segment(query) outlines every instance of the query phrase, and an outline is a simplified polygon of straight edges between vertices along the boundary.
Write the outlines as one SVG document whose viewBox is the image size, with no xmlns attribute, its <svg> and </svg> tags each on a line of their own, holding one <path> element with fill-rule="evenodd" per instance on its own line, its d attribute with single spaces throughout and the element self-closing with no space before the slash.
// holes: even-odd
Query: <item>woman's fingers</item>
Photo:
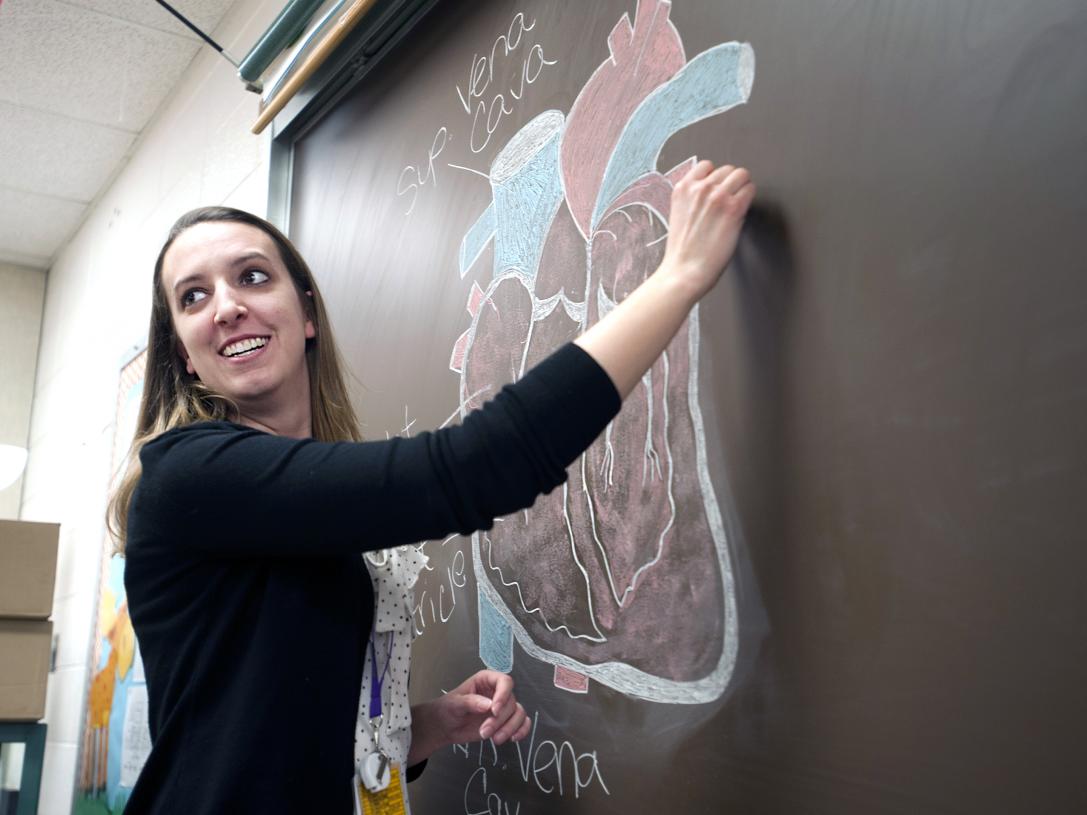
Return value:
<svg viewBox="0 0 1087 815">
<path fill-rule="evenodd" d="M 490 670 L 484 670 L 479 672 L 474 676 L 476 692 L 485 695 L 489 695 L 491 699 L 491 711 L 494 716 L 509 706 L 513 697 L 513 680 L 508 674 Z"/>
<path fill-rule="evenodd" d="M 463 715 L 489 715 L 491 711 L 492 700 L 485 696 L 477 694 L 466 694 L 454 698 L 460 703 Z"/>
<path fill-rule="evenodd" d="M 714 166 L 712 162 L 704 159 L 698 162 L 692 167 L 688 171 L 681 182 L 686 181 L 688 183 L 701 180 L 711 175 L 714 170 Z"/>
<path fill-rule="evenodd" d="M 532 727 L 532 719 L 528 716 L 526 711 L 525 719 L 522 725 L 513 736 L 511 740 L 516 742 L 522 740 L 528 736 Z"/>
<path fill-rule="evenodd" d="M 481 670 L 470 678 L 473 689 L 478 696 L 489 698 L 489 705 L 482 712 L 490 714 L 479 727 L 479 738 L 493 738 L 515 709 L 516 701 L 513 694 L 513 679 L 508 675 L 497 671 Z"/>
<path fill-rule="evenodd" d="M 517 715 L 518 710 L 524 711 L 511 694 L 503 705 L 496 710 L 492 707 L 492 713 L 480 727 L 480 734 L 482 738 L 495 738 L 507 725 L 509 721 Z"/>
<path fill-rule="evenodd" d="M 503 711 L 508 710 L 511 705 L 514 704 L 513 689 L 514 685 L 512 677 L 506 674 L 496 672 L 495 690 L 492 696 L 492 713 L 497 716 Z"/>
<path fill-rule="evenodd" d="M 478 725 L 478 739 L 492 739 L 496 745 L 524 738 L 530 730 L 531 723 L 522 705 L 517 702 L 513 691 L 514 683 L 510 676 L 496 671 L 484 670 L 478 672 L 468 679 L 453 693 L 446 697 L 457 709 L 456 717 L 464 724 L 453 726 L 458 730 L 465 725 L 472 726 L 473 719 L 477 722 L 483 721 Z"/>
<path fill-rule="evenodd" d="M 751 183 L 750 173 L 744 168 L 738 168 L 726 165 L 714 171 L 704 182 L 711 201 L 717 203 L 731 203 L 730 199 L 734 198 Z"/>
<path fill-rule="evenodd" d="M 495 744 L 499 745 L 504 743 L 512 738 L 522 730 L 527 720 L 527 716 L 523 708 L 519 703 L 515 703 L 509 710 L 509 715 L 491 737 Z"/>
<path fill-rule="evenodd" d="M 742 211 L 746 213 L 754 199 L 757 191 L 756 186 L 752 181 L 748 180 L 748 182 L 736 193 L 735 198 L 738 206 L 742 208 Z"/>
<path fill-rule="evenodd" d="M 721 186 L 733 194 L 739 193 L 742 188 L 750 182 L 750 173 L 744 168 L 734 168 L 723 178 Z"/>
<path fill-rule="evenodd" d="M 729 164 L 725 164 L 717 168 L 711 173 L 706 176 L 706 184 L 713 186 L 718 186 L 728 178 L 730 174 L 736 170 L 734 166 Z"/>
</svg>

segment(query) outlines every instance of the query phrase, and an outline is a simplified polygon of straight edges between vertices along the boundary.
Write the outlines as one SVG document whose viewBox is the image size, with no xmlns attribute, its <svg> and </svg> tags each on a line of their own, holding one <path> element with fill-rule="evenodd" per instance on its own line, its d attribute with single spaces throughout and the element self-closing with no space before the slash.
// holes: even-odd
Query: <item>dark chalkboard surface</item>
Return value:
<svg viewBox="0 0 1087 815">
<path fill-rule="evenodd" d="M 295 145 L 291 231 L 322 284 L 370 438 L 446 425 L 605 312 L 656 266 L 664 247 L 670 186 L 692 156 L 748 165 L 761 189 L 732 270 L 704 301 L 602 439 L 570 470 L 569 484 L 485 534 L 425 544 L 431 565 L 418 587 L 413 694 L 430 697 L 486 664 L 511 670 L 536 727 L 521 746 L 454 748 L 438 754 L 412 790 L 414 810 L 427 813 L 664 812 L 1067 812 L 1087 804 L 1080 763 L 1087 662 L 1083 625 L 1087 511 L 1087 7 L 1077 0 L 984 2 L 704 1 L 511 2 L 441 3 L 360 85 Z"/>
</svg>

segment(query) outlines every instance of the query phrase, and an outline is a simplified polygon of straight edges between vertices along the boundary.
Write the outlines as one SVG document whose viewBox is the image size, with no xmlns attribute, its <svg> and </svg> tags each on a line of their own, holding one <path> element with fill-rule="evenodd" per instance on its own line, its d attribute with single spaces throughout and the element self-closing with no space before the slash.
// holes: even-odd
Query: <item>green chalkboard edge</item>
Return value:
<svg viewBox="0 0 1087 815">
<path fill-rule="evenodd" d="M 272 122 L 273 133 L 269 163 L 270 173 L 267 218 L 289 235 L 289 221 L 293 146 L 353 89 L 391 52 L 406 43 L 418 23 L 438 4 L 440 0 L 382 0 L 347 37 Z"/>
</svg>

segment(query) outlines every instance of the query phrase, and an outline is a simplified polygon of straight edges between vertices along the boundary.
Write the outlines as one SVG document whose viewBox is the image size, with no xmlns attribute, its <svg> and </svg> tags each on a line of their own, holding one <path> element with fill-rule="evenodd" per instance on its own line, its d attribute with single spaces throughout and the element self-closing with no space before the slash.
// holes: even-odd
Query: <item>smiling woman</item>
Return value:
<svg viewBox="0 0 1087 815">
<path fill-rule="evenodd" d="M 217 393 L 228 394 L 247 423 L 273 433 L 304 439 L 311 436 L 309 386 L 305 356 L 305 343 L 316 336 L 314 324 L 305 312 L 304 300 L 313 291 L 299 292 L 270 235 L 246 223 L 204 222 L 181 233 L 164 256 L 161 285 L 168 295 L 179 347 L 187 371 Z"/>
<path fill-rule="evenodd" d="M 204 371 L 205 381 L 193 364 L 180 323 L 185 322 L 195 336 L 197 322 L 187 319 L 207 294 L 217 262 L 189 241 L 180 240 L 179 267 L 189 271 L 173 272 L 169 288 L 163 280 L 168 253 L 173 261 L 172 247 L 190 231 L 208 230 L 225 240 L 231 231 L 241 235 L 237 242 L 256 242 L 228 260 L 243 263 L 230 287 L 238 292 L 268 274 L 273 263 L 281 278 L 278 283 L 294 290 L 294 299 L 306 314 L 314 332 L 313 342 L 307 339 L 304 352 L 305 383 L 300 393 L 309 396 L 310 435 L 321 441 L 360 440 L 358 422 L 347 395 L 335 342 L 331 334 L 315 342 L 319 327 L 328 325 L 327 315 L 307 264 L 287 238 L 264 220 L 243 211 L 219 207 L 204 207 L 185 214 L 173 225 L 155 263 L 148 345 L 147 382 L 128 468 L 111 502 L 108 520 L 119 550 L 124 551 L 129 500 L 140 476 L 139 451 L 148 440 L 172 428 L 198 422 L 242 418 L 232 389 L 220 389 L 209 365 Z M 235 325 L 248 324 L 246 299 L 235 299 Z M 189 341 L 200 359 L 195 337 Z M 175 331 L 175 312 L 182 318 Z M 182 283 L 192 284 L 178 292 Z"/>
<path fill-rule="evenodd" d="M 400 766 L 413 775 L 434 749 L 489 738 L 497 744 L 526 737 L 531 724 L 506 674 L 481 670 L 441 698 L 409 708 L 406 689 L 412 626 L 410 592 L 422 560 L 410 545 L 377 558 L 361 554 L 493 527 L 495 519 L 527 507 L 566 480 L 566 470 L 615 416 L 622 401 L 678 330 L 694 303 L 713 286 L 729 260 L 754 191 L 745 171 L 701 162 L 675 188 L 668 248 L 660 270 L 575 342 L 563 347 L 455 426 L 411 437 L 361 443 L 327 316 L 310 270 L 286 237 L 265 221 L 237 210 L 209 207 L 186 214 L 174 225 L 155 264 L 146 382 L 129 466 L 110 507 L 110 524 L 127 559 L 124 582 L 147 677 L 152 749 L 126 808 L 126 812 L 350 812 L 352 797 L 401 788 Z"/>
</svg>

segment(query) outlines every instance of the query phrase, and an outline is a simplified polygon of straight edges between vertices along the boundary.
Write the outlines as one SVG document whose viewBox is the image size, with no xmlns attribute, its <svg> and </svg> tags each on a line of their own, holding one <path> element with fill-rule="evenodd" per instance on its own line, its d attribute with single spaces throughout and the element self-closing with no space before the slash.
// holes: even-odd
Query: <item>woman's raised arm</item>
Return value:
<svg viewBox="0 0 1087 815">
<path fill-rule="evenodd" d="M 710 161 L 700 161 L 678 182 L 672 194 L 669 232 L 665 256 L 658 270 L 621 302 L 618 306 L 575 341 L 608 373 L 621 397 L 625 398 L 674 337 L 693 306 L 719 279 L 734 252 L 745 215 L 755 195 L 755 187 L 747 170 L 726 165 L 715 169 Z"/>
</svg>

